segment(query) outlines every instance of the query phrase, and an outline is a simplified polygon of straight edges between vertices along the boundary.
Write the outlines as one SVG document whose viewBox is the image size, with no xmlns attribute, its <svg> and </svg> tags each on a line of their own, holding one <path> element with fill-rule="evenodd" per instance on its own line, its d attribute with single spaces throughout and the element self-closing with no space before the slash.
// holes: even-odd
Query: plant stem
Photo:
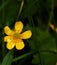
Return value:
<svg viewBox="0 0 57 65">
<path fill-rule="evenodd" d="M 19 18 L 23 8 L 24 2 L 24 0 L 22 0 L 21 3 L 18 14 L 17 21 L 18 19 Z"/>
<path fill-rule="evenodd" d="M 14 59 L 13 58 L 13 62 L 15 62 L 28 56 L 36 52 L 30 52 L 25 54 L 24 54 Z"/>
<path fill-rule="evenodd" d="M 50 15 L 48 22 L 52 22 L 51 21 L 53 14 L 54 4 L 54 0 L 50 0 L 52 1 L 51 10 L 50 14 L 49 17 Z"/>
<path fill-rule="evenodd" d="M 5 45 L 3 41 L 2 43 L 2 57 L 4 57 L 5 53 Z M 3 8 L 2 13 L 2 24 L 4 22 L 4 18 L 5 12 L 5 8 Z M 6 1 L 2 0 L 2 4 L 4 4 L 4 2 Z M 4 34 L 2 34 L 3 35 L 4 37 Z M 3 31 L 1 32 L 3 33 Z"/>
</svg>

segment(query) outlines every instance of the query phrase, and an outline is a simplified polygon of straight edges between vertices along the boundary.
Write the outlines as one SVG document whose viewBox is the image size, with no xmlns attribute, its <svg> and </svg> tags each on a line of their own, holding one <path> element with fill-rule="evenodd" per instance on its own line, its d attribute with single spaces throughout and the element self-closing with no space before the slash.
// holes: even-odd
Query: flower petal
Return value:
<svg viewBox="0 0 57 65">
<path fill-rule="evenodd" d="M 8 26 L 5 26 L 4 29 L 5 34 L 9 35 L 13 35 L 14 34 L 14 30 L 13 32 Z"/>
<path fill-rule="evenodd" d="M 8 42 L 6 46 L 9 50 L 13 49 L 15 45 L 15 42 L 14 44 L 11 40 L 11 42 Z"/>
<path fill-rule="evenodd" d="M 16 49 L 18 50 L 22 50 L 24 47 L 25 46 L 23 41 L 20 39 L 16 44 Z"/>
<path fill-rule="evenodd" d="M 28 39 L 32 36 L 32 32 L 29 30 L 27 31 L 23 32 L 25 33 L 20 34 L 20 38 L 23 39 Z"/>
<path fill-rule="evenodd" d="M 8 42 L 12 41 L 12 36 L 5 36 L 4 38 L 4 42 Z"/>
<path fill-rule="evenodd" d="M 15 30 L 16 32 L 21 33 L 23 28 L 23 23 L 20 21 L 19 21 L 15 23 Z"/>
</svg>

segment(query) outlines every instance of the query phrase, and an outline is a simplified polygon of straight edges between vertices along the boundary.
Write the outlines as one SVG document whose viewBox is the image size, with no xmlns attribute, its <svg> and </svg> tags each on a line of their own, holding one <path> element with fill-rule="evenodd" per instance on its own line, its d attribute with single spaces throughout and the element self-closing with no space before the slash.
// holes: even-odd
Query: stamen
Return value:
<svg viewBox="0 0 57 65">
<path fill-rule="evenodd" d="M 19 36 L 18 32 L 17 34 L 16 32 L 14 35 L 14 38 L 18 38 Z"/>
</svg>

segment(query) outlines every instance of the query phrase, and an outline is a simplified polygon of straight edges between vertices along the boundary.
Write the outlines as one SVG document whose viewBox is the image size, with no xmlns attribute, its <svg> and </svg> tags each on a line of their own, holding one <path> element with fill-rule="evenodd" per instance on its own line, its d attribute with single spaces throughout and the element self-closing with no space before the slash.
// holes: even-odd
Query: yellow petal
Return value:
<svg viewBox="0 0 57 65">
<path fill-rule="evenodd" d="M 18 50 L 22 50 L 24 47 L 25 46 L 23 41 L 20 39 L 16 44 L 16 49 Z"/>
<path fill-rule="evenodd" d="M 32 32 L 29 30 L 27 31 L 23 32 L 25 33 L 20 34 L 20 38 L 23 39 L 28 39 L 32 36 Z"/>
<path fill-rule="evenodd" d="M 9 50 L 13 49 L 15 45 L 15 42 L 14 44 L 11 40 L 11 42 L 8 42 L 6 46 Z"/>
<path fill-rule="evenodd" d="M 13 32 L 8 26 L 5 26 L 4 29 L 5 34 L 9 35 L 13 35 L 14 34 L 14 30 Z"/>
<path fill-rule="evenodd" d="M 15 23 L 15 30 L 16 32 L 21 33 L 23 28 L 23 23 L 20 21 L 19 21 Z"/>
<path fill-rule="evenodd" d="M 12 41 L 12 37 L 10 36 L 5 36 L 4 38 L 4 42 L 8 42 Z"/>
</svg>

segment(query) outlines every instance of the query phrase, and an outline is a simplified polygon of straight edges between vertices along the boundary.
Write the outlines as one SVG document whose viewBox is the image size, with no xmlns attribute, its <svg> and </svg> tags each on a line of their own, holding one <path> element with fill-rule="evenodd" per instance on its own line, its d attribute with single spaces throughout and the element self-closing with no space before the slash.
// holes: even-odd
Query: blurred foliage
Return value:
<svg viewBox="0 0 57 65">
<path fill-rule="evenodd" d="M 48 24 L 49 22 L 53 23 L 56 28 L 57 26 L 57 0 L 24 0 L 24 4 L 22 8 L 22 11 L 21 11 L 19 16 L 20 7 L 22 0 L 0 0 L 0 49 L 1 47 L 0 52 L 0 65 L 28 65 L 26 64 L 31 65 L 55 65 L 57 61 L 57 55 L 56 57 L 57 53 L 57 33 L 50 28 Z M 24 28 L 25 26 L 24 30 L 30 29 L 32 31 L 32 35 L 31 39 L 30 39 L 26 41 L 26 40 L 24 41 L 26 46 L 25 47 L 23 50 L 19 51 L 18 52 L 15 48 L 12 52 L 12 49 L 11 51 L 7 50 L 6 46 L 5 48 L 5 43 L 3 42 L 3 38 L 5 35 L 3 30 L 4 26 L 8 25 L 8 27 L 9 25 L 12 29 L 16 21 L 18 21 L 21 20 L 24 24 Z"/>
<path fill-rule="evenodd" d="M 5 55 L 7 56 L 5 56 L 1 65 L 11 65 L 13 58 L 13 54 L 12 56 L 13 52 L 11 51 L 9 52 L 7 52 L 9 53 Z"/>
</svg>

